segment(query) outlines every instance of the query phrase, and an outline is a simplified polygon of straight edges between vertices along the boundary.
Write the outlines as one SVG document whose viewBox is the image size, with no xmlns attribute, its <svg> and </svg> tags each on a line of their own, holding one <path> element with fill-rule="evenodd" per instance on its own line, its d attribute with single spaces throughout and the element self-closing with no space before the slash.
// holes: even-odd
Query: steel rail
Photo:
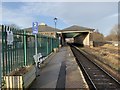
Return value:
<svg viewBox="0 0 120 90">
<path fill-rule="evenodd" d="M 113 81 L 117 84 L 120 89 L 120 82 L 117 80 L 107 72 L 100 66 L 98 65 L 94 62 L 87 56 L 88 54 L 86 56 L 86 53 L 78 48 L 79 47 L 76 47 L 72 45 L 70 45 L 72 49 L 73 47 L 75 49 L 81 54 L 88 60 L 98 68 L 101 70 L 99 71 L 103 71 L 101 72 L 105 73 L 105 77 L 107 75 L 108 78 L 109 77 L 108 79 L 107 77 L 108 80 L 108 82 L 110 77 L 111 78 L 112 80 Z M 80 65 L 83 69 L 87 76 L 94 88 L 95 89 L 97 89 L 97 86 L 95 85 L 94 80 L 92 80 L 90 76 L 87 72 L 87 71 L 80 61 L 78 60 Z M 74 51 L 72 50 L 74 54 L 75 55 Z M 104 76 L 104 75 L 103 74 L 103 76 Z"/>
</svg>

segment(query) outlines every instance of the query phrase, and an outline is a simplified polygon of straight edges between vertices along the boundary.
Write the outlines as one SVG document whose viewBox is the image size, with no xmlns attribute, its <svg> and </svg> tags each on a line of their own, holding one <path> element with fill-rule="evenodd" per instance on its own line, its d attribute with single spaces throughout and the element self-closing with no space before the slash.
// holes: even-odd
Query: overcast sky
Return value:
<svg viewBox="0 0 120 90">
<path fill-rule="evenodd" d="M 22 28 L 32 27 L 32 22 L 36 21 L 39 23 L 43 22 L 49 25 L 50 26 L 54 27 L 54 20 L 53 22 L 54 17 L 57 17 L 58 19 L 57 24 L 57 28 L 62 29 L 73 25 L 77 25 L 87 27 L 98 29 L 99 31 L 105 35 L 108 35 L 113 26 L 118 23 L 118 2 L 55 2 L 33 2 L 3 2 L 2 5 L 2 21 L 0 21 L 4 24 L 16 24 Z"/>
</svg>

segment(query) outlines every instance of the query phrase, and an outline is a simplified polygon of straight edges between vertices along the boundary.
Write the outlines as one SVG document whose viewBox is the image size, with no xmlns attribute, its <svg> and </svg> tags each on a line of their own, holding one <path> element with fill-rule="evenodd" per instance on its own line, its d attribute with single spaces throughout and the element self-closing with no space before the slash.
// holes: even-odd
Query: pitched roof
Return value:
<svg viewBox="0 0 120 90">
<path fill-rule="evenodd" d="M 88 30 L 93 31 L 94 29 L 89 28 L 80 26 L 74 25 L 72 26 L 71 26 L 62 30 L 63 31 L 69 31 L 67 30 L 71 31 L 75 31 L 73 30 L 78 31 Z"/>
<path fill-rule="evenodd" d="M 38 32 L 58 32 L 60 30 L 56 28 L 56 29 L 52 27 L 45 25 L 39 25 L 38 28 Z M 24 29 L 28 31 L 28 32 L 32 32 L 32 27 Z"/>
</svg>

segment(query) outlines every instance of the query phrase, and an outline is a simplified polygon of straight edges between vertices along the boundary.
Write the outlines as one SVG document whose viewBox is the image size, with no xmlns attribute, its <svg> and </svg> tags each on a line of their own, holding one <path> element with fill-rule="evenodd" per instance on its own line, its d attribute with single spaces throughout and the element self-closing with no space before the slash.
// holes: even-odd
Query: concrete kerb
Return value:
<svg viewBox="0 0 120 90">
<path fill-rule="evenodd" d="M 66 83 L 65 87 L 68 88 L 86 88 L 88 90 L 89 87 L 88 86 L 81 71 L 81 70 L 78 65 L 75 58 L 73 53 L 71 49 L 69 48 L 71 47 L 67 47 L 70 49 L 67 51 L 67 55 L 66 60 L 67 58 L 66 65 Z M 80 78 L 78 75 L 76 74 L 80 74 Z M 79 82 L 80 84 L 76 83 Z M 81 78 L 82 80 L 83 81 L 80 80 Z M 79 85 L 81 84 L 81 86 Z"/>
</svg>

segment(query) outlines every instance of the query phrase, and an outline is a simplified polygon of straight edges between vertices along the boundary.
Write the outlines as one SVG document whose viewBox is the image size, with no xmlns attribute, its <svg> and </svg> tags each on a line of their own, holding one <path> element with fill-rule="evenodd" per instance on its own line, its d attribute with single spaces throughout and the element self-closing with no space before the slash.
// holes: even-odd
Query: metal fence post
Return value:
<svg viewBox="0 0 120 90">
<path fill-rule="evenodd" d="M 26 54 L 27 56 L 26 52 L 27 54 L 26 47 L 26 31 L 24 29 L 24 35 L 23 33 L 24 37 L 24 66 L 28 65 L 27 64 L 27 57 Z"/>
<path fill-rule="evenodd" d="M 52 42 L 52 36 L 51 38 L 51 53 L 53 49 Z"/>
<path fill-rule="evenodd" d="M 39 40 L 40 38 L 40 48 L 41 46 L 41 34 Z"/>
<path fill-rule="evenodd" d="M 48 44 L 49 46 L 48 41 L 48 36 L 47 38 L 47 56 L 49 51 L 48 49 L 49 47 Z"/>
<path fill-rule="evenodd" d="M 4 37 L 3 33 L 4 31 L 4 26 L 2 24 L 2 52 L 1 61 L 2 59 L 1 63 L 2 61 L 1 67 L 2 65 L 2 69 L 3 71 L 1 76 L 5 74 L 4 63 L 4 39 L 3 41 Z"/>
<path fill-rule="evenodd" d="M 0 60 L 1 58 L 0 63 L 0 89 L 2 85 L 2 63 L 1 62 L 2 58 L 2 54 L 0 52 L 1 57 Z"/>
</svg>

